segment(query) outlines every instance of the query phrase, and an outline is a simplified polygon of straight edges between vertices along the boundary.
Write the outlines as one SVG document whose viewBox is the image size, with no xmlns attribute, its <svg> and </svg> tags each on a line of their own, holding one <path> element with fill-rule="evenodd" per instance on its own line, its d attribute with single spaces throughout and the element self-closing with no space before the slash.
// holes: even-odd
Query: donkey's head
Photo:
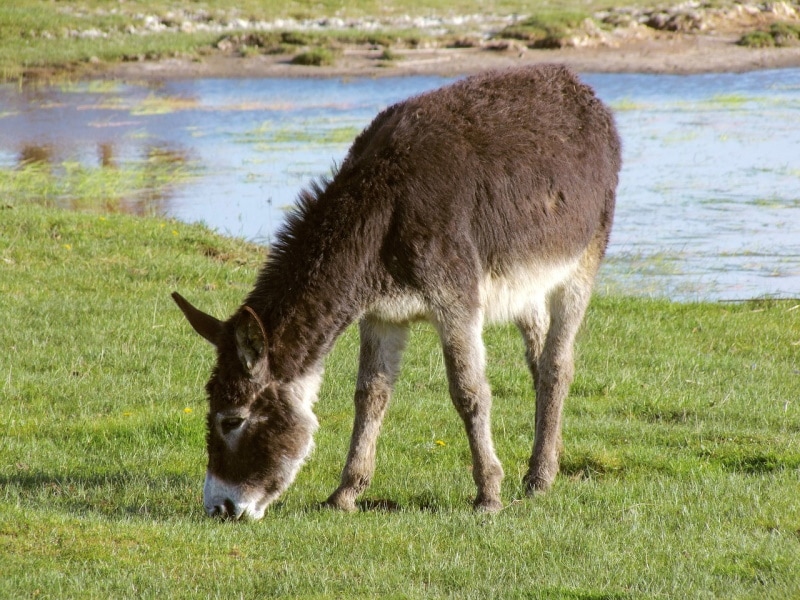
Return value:
<svg viewBox="0 0 800 600">
<path fill-rule="evenodd" d="M 267 335 L 261 320 L 249 306 L 243 306 L 229 321 L 223 322 L 197 309 L 176 292 L 173 298 L 197 333 L 217 347 L 217 363 L 206 387 L 210 405 L 207 420 L 208 464 L 204 488 L 204 506 L 208 515 L 236 519 L 243 517 L 257 519 L 262 517 L 267 506 L 279 496 L 292 482 L 313 445 L 312 437 L 318 423 L 311 409 L 319 385 L 320 373 L 314 373 L 300 380 L 286 382 L 274 379 L 270 371 Z"/>
</svg>

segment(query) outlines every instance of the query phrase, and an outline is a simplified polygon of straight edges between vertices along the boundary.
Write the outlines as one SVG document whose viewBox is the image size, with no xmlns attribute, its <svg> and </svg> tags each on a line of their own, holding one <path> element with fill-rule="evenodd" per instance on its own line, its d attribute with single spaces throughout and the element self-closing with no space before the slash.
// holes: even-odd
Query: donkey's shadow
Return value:
<svg viewBox="0 0 800 600">
<path fill-rule="evenodd" d="M 72 516 L 94 515 L 112 519 L 126 519 L 137 517 L 157 521 L 169 519 L 206 519 L 202 504 L 202 490 L 198 485 L 198 478 L 187 474 L 167 474 L 156 476 L 117 471 L 101 474 L 79 474 L 66 472 L 24 471 L 15 474 L 0 476 L 0 488 L 4 493 L 7 504 L 24 506 L 27 511 L 40 507 L 49 511 L 57 510 Z M 363 499 L 356 503 L 360 512 L 384 513 L 411 512 L 439 512 L 440 506 L 431 497 L 413 497 L 403 504 L 387 498 Z M 294 510 L 309 511 L 337 510 L 320 501 Z M 292 510 L 286 502 L 277 502 L 269 512 L 282 512 Z"/>
<path fill-rule="evenodd" d="M 116 471 L 93 474 L 61 472 L 33 471 L 0 476 L 0 488 L 4 493 L 6 505 L 15 504 L 23 506 L 27 512 L 41 507 L 49 511 L 60 510 L 67 514 L 76 516 L 95 515 L 113 519 L 140 517 L 158 520 L 173 518 L 199 518 L 203 516 L 201 497 L 202 491 L 197 485 L 197 478 L 189 475 L 167 474 L 156 476 Z"/>
</svg>

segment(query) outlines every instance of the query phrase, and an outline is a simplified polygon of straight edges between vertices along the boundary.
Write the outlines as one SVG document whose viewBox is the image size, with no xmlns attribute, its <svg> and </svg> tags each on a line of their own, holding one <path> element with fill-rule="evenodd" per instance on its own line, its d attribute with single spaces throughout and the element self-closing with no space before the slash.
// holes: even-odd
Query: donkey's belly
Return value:
<svg viewBox="0 0 800 600">
<path fill-rule="evenodd" d="M 545 307 L 549 294 L 574 276 L 578 269 L 579 259 L 553 264 L 538 264 L 520 265 L 507 269 L 501 273 L 486 273 L 479 285 L 479 303 L 483 310 L 484 320 L 488 322 L 512 322 L 522 315 L 530 314 L 531 310 L 540 310 Z M 366 312 L 370 317 L 393 323 L 405 323 L 417 320 L 432 320 L 433 310 L 420 293 L 413 291 L 399 291 L 384 296 L 371 305 Z"/>
<path fill-rule="evenodd" d="M 552 264 L 539 264 L 519 265 L 506 270 L 499 274 L 490 273 L 485 275 L 480 287 L 480 299 L 486 322 L 511 322 L 516 320 L 522 315 L 530 314 L 531 310 L 540 310 L 546 307 L 547 298 L 555 290 L 576 274 L 579 259 Z"/>
</svg>

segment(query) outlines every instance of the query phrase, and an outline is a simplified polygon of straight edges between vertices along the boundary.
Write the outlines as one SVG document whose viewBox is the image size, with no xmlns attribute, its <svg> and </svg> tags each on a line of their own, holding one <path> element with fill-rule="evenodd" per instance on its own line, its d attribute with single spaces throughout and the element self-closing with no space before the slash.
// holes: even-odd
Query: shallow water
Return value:
<svg viewBox="0 0 800 600">
<path fill-rule="evenodd" d="M 682 76 L 617 74 L 583 76 L 615 110 L 624 145 L 624 160 L 615 226 L 600 285 L 606 289 L 641 295 L 667 296 L 679 300 L 708 299 L 731 300 L 767 296 L 800 296 L 800 68 L 749 73 Z M 443 85 L 447 80 L 436 76 L 347 80 L 335 79 L 191 80 L 154 85 L 96 82 L 54 87 L 0 86 L 0 168 L 13 168 L 22 161 L 41 160 L 57 165 L 74 160 L 93 167 L 121 165 L 161 152 L 197 166 L 198 175 L 158 196 L 156 211 L 188 221 L 201 220 L 223 232 L 269 243 L 299 191 L 312 179 L 329 173 L 333 164 L 342 159 L 352 139 L 380 109 L 404 97 Z"/>
</svg>

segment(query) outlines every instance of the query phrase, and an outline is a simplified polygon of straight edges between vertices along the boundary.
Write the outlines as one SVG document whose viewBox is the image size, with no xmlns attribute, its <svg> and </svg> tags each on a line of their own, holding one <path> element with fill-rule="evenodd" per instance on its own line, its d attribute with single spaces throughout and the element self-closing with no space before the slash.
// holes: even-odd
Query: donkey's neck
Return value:
<svg viewBox="0 0 800 600">
<path fill-rule="evenodd" d="M 317 197 L 307 193 L 300 198 L 300 207 L 289 219 L 272 248 L 254 289 L 245 302 L 260 315 L 267 333 L 271 374 L 275 379 L 287 381 L 299 377 L 319 362 L 330 350 L 335 340 L 350 323 L 357 319 L 377 294 L 381 284 L 378 265 L 380 236 L 368 234 L 381 228 L 379 210 L 366 212 L 348 195 L 337 196 L 317 189 Z"/>
</svg>

